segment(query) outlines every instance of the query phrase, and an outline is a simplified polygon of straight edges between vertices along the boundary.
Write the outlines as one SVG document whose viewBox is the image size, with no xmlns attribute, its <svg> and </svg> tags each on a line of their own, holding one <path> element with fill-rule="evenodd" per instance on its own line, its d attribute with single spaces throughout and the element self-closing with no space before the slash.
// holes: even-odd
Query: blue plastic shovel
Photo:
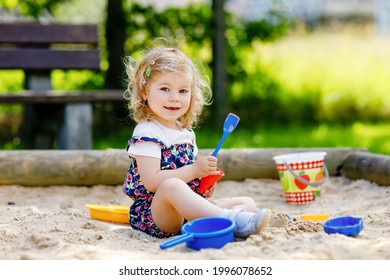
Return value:
<svg viewBox="0 0 390 280">
<path fill-rule="evenodd" d="M 212 155 L 216 157 L 219 151 L 227 136 L 235 129 L 239 122 L 240 118 L 236 115 L 232 113 L 229 113 L 225 120 L 223 128 L 223 135 L 220 140 L 216 148 L 213 152 Z"/>
</svg>

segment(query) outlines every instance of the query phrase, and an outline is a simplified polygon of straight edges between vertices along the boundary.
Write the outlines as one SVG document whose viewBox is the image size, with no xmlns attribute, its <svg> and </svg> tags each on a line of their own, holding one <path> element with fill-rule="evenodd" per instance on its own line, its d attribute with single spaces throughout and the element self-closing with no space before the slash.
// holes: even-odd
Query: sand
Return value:
<svg viewBox="0 0 390 280">
<path fill-rule="evenodd" d="M 323 186 L 321 197 L 313 203 L 302 205 L 292 205 L 285 203 L 284 196 L 279 180 L 267 179 L 248 179 L 244 181 L 221 181 L 215 194 L 215 198 L 243 195 L 252 196 L 259 206 L 273 209 L 271 225 L 258 235 L 253 235 L 245 240 L 237 239 L 221 249 L 204 249 L 200 251 L 194 251 L 186 247 L 184 243 L 162 251 L 159 247 L 161 240 L 150 237 L 143 233 L 131 229 L 129 225 L 104 222 L 91 219 L 85 204 L 89 203 L 118 204 L 129 205 L 132 201 L 122 193 L 121 186 L 94 186 L 90 187 L 60 186 L 40 187 L 0 186 L 0 259 L 5 260 L 33 259 L 38 260 L 106 260 L 133 259 L 146 260 L 159 259 L 170 260 L 177 259 L 186 260 L 221 259 L 314 260 L 386 260 L 390 259 L 390 187 L 381 186 L 362 180 L 352 181 L 342 176 L 330 178 Z M 329 235 L 324 232 L 322 224 L 309 221 L 302 221 L 299 216 L 305 213 L 328 213 L 331 217 L 352 216 L 363 218 L 364 228 L 359 235 L 352 237 L 336 234 Z"/>
</svg>

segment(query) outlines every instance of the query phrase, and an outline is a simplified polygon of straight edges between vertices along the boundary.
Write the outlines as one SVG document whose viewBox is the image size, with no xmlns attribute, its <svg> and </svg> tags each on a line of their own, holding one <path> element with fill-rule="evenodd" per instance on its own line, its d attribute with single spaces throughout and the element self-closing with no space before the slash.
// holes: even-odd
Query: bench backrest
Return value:
<svg viewBox="0 0 390 280">
<path fill-rule="evenodd" d="M 43 24 L 37 23 L 0 23 L 0 69 L 22 69 L 28 71 L 49 71 L 53 69 L 77 69 L 100 70 L 100 58 L 98 46 L 99 39 L 96 25 Z"/>
</svg>

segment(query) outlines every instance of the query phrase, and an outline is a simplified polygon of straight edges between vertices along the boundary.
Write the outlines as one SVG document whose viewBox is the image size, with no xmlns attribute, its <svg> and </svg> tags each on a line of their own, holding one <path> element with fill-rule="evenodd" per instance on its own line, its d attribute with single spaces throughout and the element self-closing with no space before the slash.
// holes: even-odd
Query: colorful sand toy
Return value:
<svg viewBox="0 0 390 280">
<path fill-rule="evenodd" d="M 91 218 L 96 219 L 102 221 L 118 223 L 125 224 L 129 224 L 129 212 L 130 206 L 119 205 L 111 204 L 86 204 L 85 206 L 90 209 L 90 214 Z"/>
<path fill-rule="evenodd" d="M 359 234 L 363 228 L 363 219 L 358 217 L 344 216 L 342 217 L 335 218 L 327 221 L 323 224 L 324 228 L 324 231 L 329 234 L 342 234 L 348 236 L 355 236 Z"/>
</svg>

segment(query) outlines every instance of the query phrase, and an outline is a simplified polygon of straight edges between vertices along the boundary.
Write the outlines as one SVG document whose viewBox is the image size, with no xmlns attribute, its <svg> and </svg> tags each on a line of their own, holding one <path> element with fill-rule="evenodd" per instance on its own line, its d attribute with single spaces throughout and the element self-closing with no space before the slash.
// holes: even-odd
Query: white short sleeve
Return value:
<svg viewBox="0 0 390 280">
<path fill-rule="evenodd" d="M 130 145 L 130 146 L 127 152 L 130 156 L 145 156 L 157 158 L 161 159 L 161 148 L 162 148 L 160 144 L 152 141 L 143 141 Z M 137 124 L 133 132 L 133 137 L 146 137 L 158 140 L 162 137 L 157 133 L 153 123 L 144 121 Z"/>
<path fill-rule="evenodd" d="M 129 155 L 134 156 L 145 156 L 157 158 L 161 158 L 161 145 L 157 143 L 153 142 L 142 142 L 131 145 L 127 151 Z"/>
<path fill-rule="evenodd" d="M 157 143 L 152 141 L 143 141 L 133 144 L 131 144 L 127 151 L 130 156 L 147 156 L 157 158 L 161 158 L 161 151 L 163 147 L 168 148 L 175 144 L 192 144 L 194 147 L 194 155 L 196 156 L 198 152 L 198 149 L 196 145 L 194 131 L 185 129 L 179 130 L 175 130 L 165 127 L 157 121 L 141 121 L 135 128 L 133 133 L 133 137 L 146 137 L 151 139 L 155 139 L 161 143 Z"/>
</svg>

